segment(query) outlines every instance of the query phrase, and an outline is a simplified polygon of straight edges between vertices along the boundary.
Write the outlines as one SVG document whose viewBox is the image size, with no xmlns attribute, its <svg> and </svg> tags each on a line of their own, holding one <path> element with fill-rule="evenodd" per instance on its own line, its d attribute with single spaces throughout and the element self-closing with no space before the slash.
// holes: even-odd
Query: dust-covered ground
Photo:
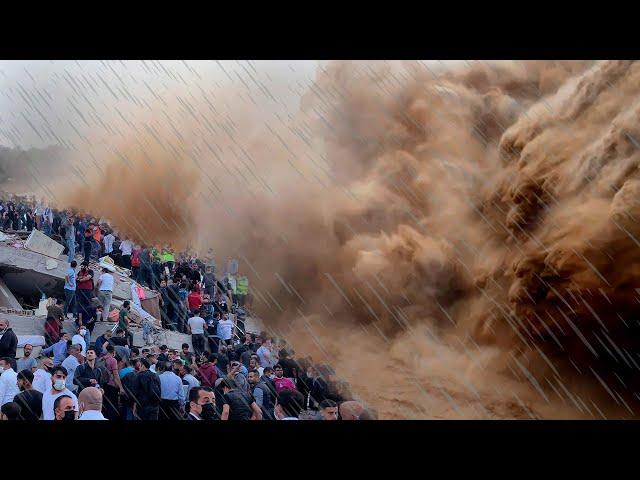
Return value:
<svg viewBox="0 0 640 480">
<path fill-rule="evenodd" d="M 238 87 L 228 88 L 225 114 L 216 109 L 221 101 L 196 93 L 187 101 L 183 91 L 170 92 L 126 120 L 132 125 L 125 135 L 67 156 L 80 174 L 51 178 L 58 205 L 86 209 L 114 220 L 121 232 L 142 242 L 213 247 L 220 261 L 235 255 L 249 277 L 257 311 L 275 333 L 285 336 L 298 352 L 332 364 L 358 397 L 375 408 L 382 418 L 629 418 L 640 410 L 638 393 L 639 235 L 640 64 L 628 61 L 572 62 L 461 62 L 452 66 L 413 62 L 336 62 L 320 67 L 298 110 L 270 118 L 264 110 L 254 112 L 250 102 L 234 103 Z M 90 157 L 99 168 L 86 168 Z"/>
</svg>

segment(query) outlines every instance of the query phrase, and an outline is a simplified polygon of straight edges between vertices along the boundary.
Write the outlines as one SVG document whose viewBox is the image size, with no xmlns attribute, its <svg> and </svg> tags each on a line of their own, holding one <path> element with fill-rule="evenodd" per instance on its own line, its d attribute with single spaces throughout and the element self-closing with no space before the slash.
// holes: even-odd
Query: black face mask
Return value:
<svg viewBox="0 0 640 480">
<path fill-rule="evenodd" d="M 201 418 L 204 420 L 213 420 L 215 417 L 215 409 L 213 403 L 208 403 L 210 404 L 203 404 L 202 407 Z"/>
<path fill-rule="evenodd" d="M 66 410 L 63 418 L 62 421 L 74 421 L 75 419 L 75 411 L 71 410 L 67 411 Z"/>
</svg>

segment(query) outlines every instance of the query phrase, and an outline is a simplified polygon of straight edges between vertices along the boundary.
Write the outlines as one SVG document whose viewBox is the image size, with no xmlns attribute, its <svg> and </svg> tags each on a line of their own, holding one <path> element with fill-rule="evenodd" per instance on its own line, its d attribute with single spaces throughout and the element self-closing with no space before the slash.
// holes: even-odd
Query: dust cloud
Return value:
<svg viewBox="0 0 640 480">
<path fill-rule="evenodd" d="M 299 353 L 333 365 L 358 399 L 374 407 L 382 418 L 628 418 L 640 410 L 636 392 L 639 382 L 638 329 L 640 252 L 639 229 L 640 64 L 623 61 L 581 62 L 538 61 L 534 62 L 474 62 L 438 67 L 418 62 L 333 62 L 322 68 L 294 116 L 268 121 L 247 115 L 227 128 L 206 128 L 207 119 L 182 122 L 178 131 L 159 129 L 142 142 L 139 134 L 106 154 L 105 172 L 63 198 L 65 205 L 88 209 L 113 220 L 121 232 L 140 240 L 213 247 L 221 266 L 228 257 L 235 256 L 250 279 L 255 308 L 274 334 L 285 337 Z"/>
</svg>

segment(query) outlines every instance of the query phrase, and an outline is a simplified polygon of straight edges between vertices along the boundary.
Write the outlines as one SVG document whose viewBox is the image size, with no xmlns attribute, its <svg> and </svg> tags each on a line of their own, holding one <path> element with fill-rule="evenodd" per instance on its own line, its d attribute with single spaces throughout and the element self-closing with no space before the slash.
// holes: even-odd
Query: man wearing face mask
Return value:
<svg viewBox="0 0 640 480">
<path fill-rule="evenodd" d="M 20 393 L 17 384 L 17 374 L 12 368 L 12 359 L 8 357 L 0 358 L 0 406 L 13 401 L 15 396 Z"/>
<path fill-rule="evenodd" d="M 193 388 L 189 391 L 189 412 L 187 416 L 187 420 L 218 420 L 218 419 L 214 403 L 214 394 L 211 388 L 198 386 Z"/>
<path fill-rule="evenodd" d="M 76 413 L 74 401 L 70 396 L 62 395 L 55 399 L 53 406 L 54 412 L 54 420 L 59 421 L 72 421 L 76 420 Z"/>
<path fill-rule="evenodd" d="M 70 391 L 66 387 L 67 371 L 63 366 L 58 366 L 53 368 L 51 380 L 51 386 L 43 395 L 43 420 L 54 420 L 56 417 L 54 402 L 61 396 L 67 396 L 71 398 L 77 412 L 78 406 L 77 397 Z"/>
<path fill-rule="evenodd" d="M 102 393 L 96 387 L 87 387 L 80 393 L 78 398 L 80 409 L 80 415 L 79 420 L 107 420 L 103 415 L 101 411 L 102 409 Z"/>
<path fill-rule="evenodd" d="M 34 374 L 34 379 L 32 383 L 34 389 L 44 394 L 48 390 L 51 388 L 51 372 L 54 367 L 52 358 L 47 357 L 41 357 L 39 361 L 40 363 L 39 367 Z"/>
<path fill-rule="evenodd" d="M 74 382 L 75 371 L 80 364 L 80 358 L 82 358 L 80 354 L 81 349 L 81 345 L 72 345 L 69 349 L 69 354 L 66 359 L 62 362 L 62 366 L 67 370 L 67 375 L 66 384 L 68 389 L 73 392 L 77 391 L 77 386 Z"/>
<path fill-rule="evenodd" d="M 87 328 L 85 326 L 81 326 L 77 334 L 72 337 L 72 345 L 81 345 L 81 352 L 80 352 L 83 357 L 86 357 L 86 349 L 88 344 L 90 343 L 90 335 L 88 336 Z M 89 338 L 89 342 L 88 343 L 87 338 Z"/>
<path fill-rule="evenodd" d="M 28 369 L 20 371 L 17 375 L 17 383 L 20 393 L 15 396 L 14 400 L 21 408 L 20 420 L 38 421 L 42 414 L 42 400 L 43 396 L 41 392 L 33 389 L 32 384 L 35 375 Z"/>
</svg>

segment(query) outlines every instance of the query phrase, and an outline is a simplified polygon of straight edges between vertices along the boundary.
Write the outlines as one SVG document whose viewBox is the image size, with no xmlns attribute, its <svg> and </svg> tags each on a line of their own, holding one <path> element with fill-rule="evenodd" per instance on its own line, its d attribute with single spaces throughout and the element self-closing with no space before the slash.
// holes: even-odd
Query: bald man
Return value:
<svg viewBox="0 0 640 480">
<path fill-rule="evenodd" d="M 81 413 L 79 420 L 108 420 L 101 414 L 102 406 L 102 394 L 100 390 L 94 387 L 87 387 L 81 391 L 78 397 L 79 410 Z"/>
<path fill-rule="evenodd" d="M 339 412 L 341 420 L 359 420 L 360 415 L 364 412 L 364 408 L 359 402 L 355 401 L 346 401 L 341 403 L 339 407 Z"/>
</svg>

